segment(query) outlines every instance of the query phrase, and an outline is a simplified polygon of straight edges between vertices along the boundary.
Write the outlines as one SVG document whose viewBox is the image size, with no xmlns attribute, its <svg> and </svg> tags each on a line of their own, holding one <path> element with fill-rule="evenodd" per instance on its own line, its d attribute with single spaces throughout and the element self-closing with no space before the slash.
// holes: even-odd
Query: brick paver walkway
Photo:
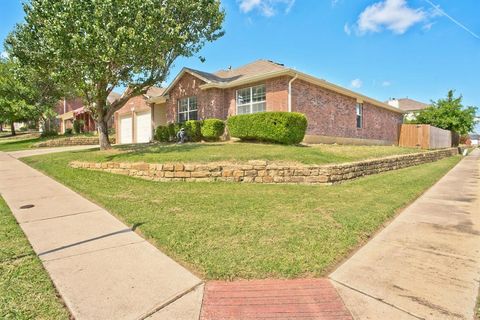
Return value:
<svg viewBox="0 0 480 320">
<path fill-rule="evenodd" d="M 261 319 L 328 320 L 348 320 L 353 319 L 329 280 L 325 279 L 301 279 L 299 280 L 263 280 L 227 282 L 219 281 L 213 281 L 206 284 L 200 320 L 246 320 Z"/>
</svg>

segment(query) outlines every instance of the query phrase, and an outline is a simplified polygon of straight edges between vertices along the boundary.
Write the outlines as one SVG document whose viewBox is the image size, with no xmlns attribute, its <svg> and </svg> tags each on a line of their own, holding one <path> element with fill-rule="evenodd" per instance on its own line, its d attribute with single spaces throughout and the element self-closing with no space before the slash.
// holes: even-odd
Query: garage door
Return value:
<svg viewBox="0 0 480 320">
<path fill-rule="evenodd" d="M 150 111 L 142 113 L 138 113 L 136 116 L 136 142 L 139 143 L 147 143 L 151 141 L 152 132 L 151 119 L 151 113 Z"/>
<path fill-rule="evenodd" d="M 132 117 L 130 116 L 120 117 L 120 143 L 123 144 L 128 144 L 133 142 L 132 137 Z"/>
</svg>

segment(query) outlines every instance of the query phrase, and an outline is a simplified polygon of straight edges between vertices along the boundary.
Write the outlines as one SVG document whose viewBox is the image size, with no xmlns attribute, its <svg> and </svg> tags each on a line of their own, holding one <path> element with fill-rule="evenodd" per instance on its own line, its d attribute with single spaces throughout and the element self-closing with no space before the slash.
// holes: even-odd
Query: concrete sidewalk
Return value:
<svg viewBox="0 0 480 320">
<path fill-rule="evenodd" d="M 198 319 L 203 291 L 202 281 L 161 252 L 103 209 L 50 178 L 17 160 L 11 155 L 0 152 L 0 193 L 7 203 L 51 277 L 61 296 L 76 319 L 144 319 L 150 316 L 154 319 Z M 21 155 L 31 155 L 33 151 L 29 149 Z M 36 151 L 45 153 L 46 149 Z"/>
<path fill-rule="evenodd" d="M 387 227 L 329 276 L 355 319 L 473 319 L 480 278 L 480 150 L 476 149 L 472 154 L 464 159 L 451 171 L 421 197 L 406 209 Z"/>
<path fill-rule="evenodd" d="M 41 148 L 34 148 L 16 151 L 7 152 L 7 155 L 8 154 L 15 158 L 19 158 L 37 155 L 47 154 L 54 153 L 70 151 L 77 151 L 95 148 L 98 148 L 98 145 L 81 145 L 79 146 L 67 146 L 63 147 Z"/>
</svg>

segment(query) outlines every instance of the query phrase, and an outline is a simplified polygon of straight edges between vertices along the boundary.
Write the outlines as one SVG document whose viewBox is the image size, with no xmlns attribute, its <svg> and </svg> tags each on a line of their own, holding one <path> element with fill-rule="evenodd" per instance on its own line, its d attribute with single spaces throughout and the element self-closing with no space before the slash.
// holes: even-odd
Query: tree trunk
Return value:
<svg viewBox="0 0 480 320">
<path fill-rule="evenodd" d="M 103 150 L 107 150 L 111 148 L 111 146 L 108 135 L 108 126 L 107 121 L 103 118 L 99 119 L 97 125 L 98 125 L 99 139 L 100 149 Z"/>
<path fill-rule="evenodd" d="M 11 135 L 14 136 L 16 135 L 15 127 L 14 122 L 13 120 L 11 123 Z"/>
</svg>

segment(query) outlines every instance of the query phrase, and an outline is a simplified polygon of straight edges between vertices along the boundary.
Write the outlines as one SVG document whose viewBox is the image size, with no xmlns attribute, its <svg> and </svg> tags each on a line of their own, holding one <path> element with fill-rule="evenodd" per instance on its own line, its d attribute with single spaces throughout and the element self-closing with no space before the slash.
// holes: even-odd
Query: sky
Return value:
<svg viewBox="0 0 480 320">
<path fill-rule="evenodd" d="M 178 59 L 171 71 L 168 82 L 185 66 L 210 72 L 242 65 L 258 59 L 266 59 L 275 61 L 382 101 L 392 98 L 407 97 L 426 102 L 444 97 L 451 88 L 464 96 L 464 105 L 480 106 L 480 18 L 480 1 L 475 0 L 238 0 L 222 0 L 222 5 L 226 13 L 226 19 L 224 24 L 225 36 L 214 42 L 208 44 L 194 57 Z M 2 42 L 15 25 L 24 19 L 20 0 L 0 0 L 0 38 Z M 206 57 L 205 63 L 200 61 L 199 56 Z"/>
</svg>

